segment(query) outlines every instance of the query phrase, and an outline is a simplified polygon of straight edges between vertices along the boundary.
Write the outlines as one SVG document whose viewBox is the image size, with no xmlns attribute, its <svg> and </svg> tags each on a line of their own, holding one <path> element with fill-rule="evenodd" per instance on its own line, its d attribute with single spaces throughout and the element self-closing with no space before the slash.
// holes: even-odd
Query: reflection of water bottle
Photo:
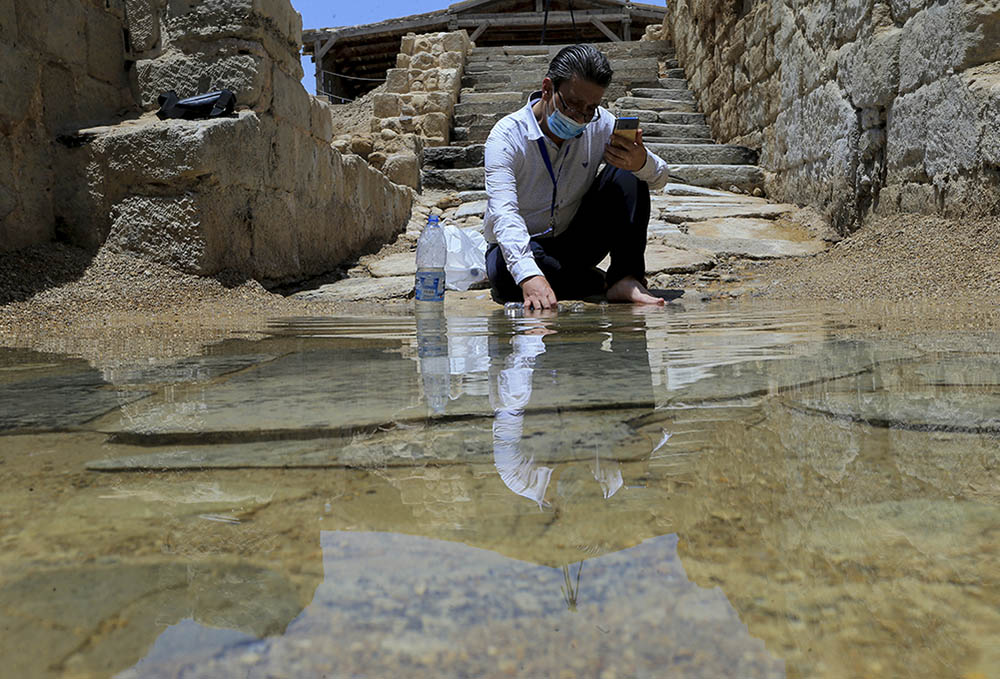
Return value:
<svg viewBox="0 0 1000 679">
<path fill-rule="evenodd" d="M 429 408 L 436 414 L 444 413 L 449 397 L 450 377 L 446 320 L 443 311 L 443 304 L 428 302 L 417 305 L 416 316 L 417 348 L 425 398 Z"/>
<path fill-rule="evenodd" d="M 426 304 L 435 305 L 443 304 L 445 287 L 445 270 L 447 251 L 443 231 L 440 226 L 438 217 L 431 215 L 426 226 L 418 239 L 416 255 L 415 303 L 418 307 Z"/>
</svg>

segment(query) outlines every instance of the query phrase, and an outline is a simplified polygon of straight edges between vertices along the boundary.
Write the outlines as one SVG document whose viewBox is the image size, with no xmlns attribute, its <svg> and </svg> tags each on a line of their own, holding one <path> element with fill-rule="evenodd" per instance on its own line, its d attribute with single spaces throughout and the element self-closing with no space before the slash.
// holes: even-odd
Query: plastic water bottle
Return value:
<svg viewBox="0 0 1000 679">
<path fill-rule="evenodd" d="M 446 320 L 444 314 L 445 270 L 447 253 L 444 235 L 437 216 L 431 215 L 418 241 L 416 254 L 415 303 L 416 326 L 420 369 L 426 402 L 433 414 L 444 413 L 448 400 L 450 378 Z"/>
<path fill-rule="evenodd" d="M 415 309 L 417 345 L 421 379 L 426 404 L 433 414 L 444 414 L 449 399 L 450 385 L 450 365 L 447 334 L 447 322 L 443 312 L 443 303 L 424 302 Z"/>
<path fill-rule="evenodd" d="M 443 305 L 445 288 L 445 269 L 447 254 L 445 239 L 437 215 L 428 217 L 428 223 L 418 239 L 416 255 L 415 303 L 418 307 L 430 305 Z"/>
</svg>

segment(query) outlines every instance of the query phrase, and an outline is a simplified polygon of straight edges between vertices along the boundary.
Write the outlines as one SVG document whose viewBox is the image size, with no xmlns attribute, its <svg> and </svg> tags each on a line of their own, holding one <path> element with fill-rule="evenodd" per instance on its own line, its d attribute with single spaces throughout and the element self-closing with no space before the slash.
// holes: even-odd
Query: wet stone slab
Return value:
<svg viewBox="0 0 1000 679">
<path fill-rule="evenodd" d="M 125 365 L 106 368 L 104 374 L 108 380 L 117 386 L 134 385 L 180 384 L 211 381 L 225 375 L 237 372 L 274 359 L 276 355 L 260 354 L 249 355 L 203 356 L 187 358 L 179 361 L 150 365 Z"/>
<path fill-rule="evenodd" d="M 738 205 L 700 205 L 696 203 L 681 203 L 662 208 L 660 212 L 660 218 L 672 222 L 694 222 L 712 219 L 735 218 L 754 218 L 773 219 L 784 214 L 798 210 L 797 206 L 788 204 L 773 204 L 762 202 Z"/>
<path fill-rule="evenodd" d="M 0 383 L 0 433 L 55 431 L 77 428 L 98 417 L 147 396 L 149 392 L 119 392 L 109 385 L 100 372 L 80 362 L 73 362 L 63 365 L 4 373 L 5 380 Z"/>
<path fill-rule="evenodd" d="M 378 278 L 349 278 L 311 290 L 300 292 L 292 296 L 298 299 L 309 301 L 351 302 L 377 299 L 390 299 L 405 298 L 413 292 L 414 281 L 412 276 L 396 275 Z"/>
<path fill-rule="evenodd" d="M 540 462 L 590 461 L 597 454 L 608 460 L 625 461 L 646 459 L 653 448 L 647 437 L 639 436 L 624 420 L 647 413 L 650 409 L 599 411 L 559 415 L 560 427 L 552 428 L 552 410 L 533 411 L 529 408 L 519 419 L 516 441 L 493 426 L 493 414 L 454 421 L 428 420 L 424 423 L 400 423 L 377 426 L 347 428 L 339 435 L 307 440 L 254 440 L 256 432 L 227 432 L 215 445 L 163 445 L 152 452 L 113 457 L 88 463 L 86 468 L 98 471 L 237 468 L 366 468 L 478 463 L 492 464 L 497 448 L 514 449 L 525 458 Z M 169 436 L 139 437 L 144 441 L 170 441 Z M 112 456 L 117 446 L 112 443 L 105 447 Z M 126 436 L 115 440 L 132 440 Z"/>
<path fill-rule="evenodd" d="M 749 360 L 714 366 L 702 365 L 698 379 L 675 389 L 668 388 L 662 395 L 664 404 L 736 400 L 774 394 L 795 389 L 807 389 L 819 384 L 872 371 L 878 365 L 913 359 L 921 354 L 904 343 L 894 342 L 870 343 L 852 340 L 836 340 L 825 343 L 818 343 L 797 349 L 795 354 L 778 358 L 777 347 L 772 348 L 772 360 Z"/>
<path fill-rule="evenodd" d="M 40 676 L 38 669 L 58 667 L 62 676 L 104 676 L 107 667 L 119 667 L 136 662 L 166 626 L 193 616 L 206 625 L 238 630 L 254 637 L 281 633 L 305 604 L 284 575 L 245 564 L 204 561 L 196 564 L 186 560 L 169 563 L 97 566 L 87 565 L 74 568 L 42 569 L 0 587 L 0 600 L 6 602 L 0 611 L 0 627 L 5 631 L 0 640 L 0 651 L 5 659 L 5 676 Z M 26 654 L 24 648 L 36 649 L 34 653 Z"/>
<path fill-rule="evenodd" d="M 830 393 L 820 397 L 789 400 L 789 406 L 813 413 L 883 427 L 912 429 L 920 431 L 946 431 L 988 433 L 1000 433 L 1000 394 L 964 392 L 954 390 L 923 393 L 905 392 L 857 393 Z"/>
<path fill-rule="evenodd" d="M 378 259 L 368 264 L 368 269 L 372 275 L 378 278 L 397 277 L 403 276 L 408 277 L 415 276 L 416 268 L 415 253 L 411 252 L 404 252 L 402 253 L 395 253 Z"/>
<path fill-rule="evenodd" d="M 647 246 L 645 254 L 646 274 L 671 273 L 689 273 L 711 268 L 714 264 L 714 259 L 710 254 L 702 252 L 675 248 L 668 246 L 656 241 L 652 241 Z"/>
<path fill-rule="evenodd" d="M 770 259 L 814 255 L 826 247 L 819 241 L 810 241 L 800 242 L 777 239 L 752 239 L 733 237 L 708 237 L 679 233 L 675 234 L 663 233 L 658 236 L 665 244 L 680 249 L 706 251 L 714 253 L 716 257 L 732 256 L 751 259 Z"/>
</svg>

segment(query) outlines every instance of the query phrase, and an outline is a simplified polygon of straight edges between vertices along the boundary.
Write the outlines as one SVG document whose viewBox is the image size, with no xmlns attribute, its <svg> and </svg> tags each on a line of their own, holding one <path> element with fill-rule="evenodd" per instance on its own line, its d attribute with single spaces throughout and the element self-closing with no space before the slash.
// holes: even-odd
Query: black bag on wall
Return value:
<svg viewBox="0 0 1000 679">
<path fill-rule="evenodd" d="M 180 100 L 174 91 L 167 91 L 158 96 L 159 110 L 156 115 L 161 119 L 177 118 L 189 120 L 229 116 L 234 113 L 236 102 L 235 94 L 227 89 L 216 91 Z"/>
</svg>

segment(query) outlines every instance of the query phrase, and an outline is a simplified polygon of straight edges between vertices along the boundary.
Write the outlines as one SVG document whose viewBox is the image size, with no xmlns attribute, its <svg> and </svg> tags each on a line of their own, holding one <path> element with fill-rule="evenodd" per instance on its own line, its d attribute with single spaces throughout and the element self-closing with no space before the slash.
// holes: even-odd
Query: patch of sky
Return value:
<svg viewBox="0 0 1000 679">
<path fill-rule="evenodd" d="M 449 0 L 370 0 L 366 2 L 346 2 L 342 0 L 292 0 L 292 5 L 302 16 L 304 30 L 323 28 L 366 24 L 406 16 L 444 9 L 450 4 Z M 310 94 L 315 94 L 315 67 L 310 56 L 301 56 L 304 75 L 302 84 Z"/>
</svg>

